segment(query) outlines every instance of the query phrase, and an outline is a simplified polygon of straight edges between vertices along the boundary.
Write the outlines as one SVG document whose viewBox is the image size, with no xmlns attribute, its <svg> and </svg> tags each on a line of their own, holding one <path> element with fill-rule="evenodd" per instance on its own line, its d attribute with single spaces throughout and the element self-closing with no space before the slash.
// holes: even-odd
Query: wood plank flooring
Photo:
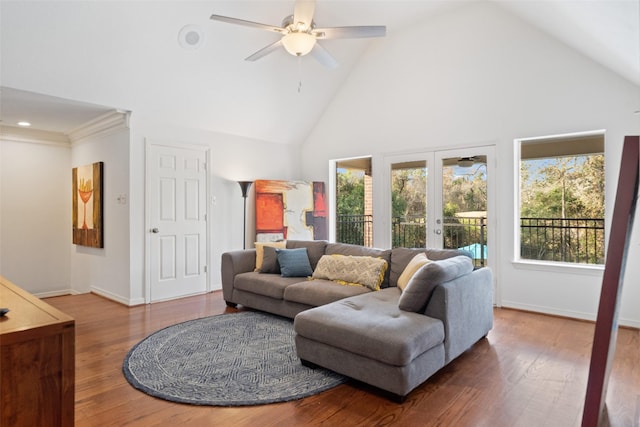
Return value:
<svg viewBox="0 0 640 427">
<path fill-rule="evenodd" d="M 308 425 L 343 426 L 532 426 L 557 427 L 580 426 L 594 327 L 591 323 L 505 309 L 495 309 L 495 328 L 482 340 L 411 393 L 404 404 L 395 404 L 374 388 L 352 381 L 321 394 L 293 402 L 240 408 L 204 407 L 172 403 L 151 397 L 130 387 L 122 373 L 122 362 L 129 349 L 148 334 L 167 326 L 190 319 L 236 311 L 225 306 L 221 292 L 130 308 L 92 294 L 47 298 L 47 302 L 76 318 L 76 426 L 235 426 L 304 426 Z M 619 330 L 617 351 L 609 385 L 607 404 L 611 426 L 638 427 L 640 423 L 640 330 L 624 329 Z"/>
</svg>

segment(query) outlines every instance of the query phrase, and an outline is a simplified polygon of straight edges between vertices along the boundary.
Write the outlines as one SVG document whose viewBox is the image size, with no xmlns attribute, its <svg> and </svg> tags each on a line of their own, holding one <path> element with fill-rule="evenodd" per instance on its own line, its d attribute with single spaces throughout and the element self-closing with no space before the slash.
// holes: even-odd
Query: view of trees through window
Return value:
<svg viewBox="0 0 640 427">
<path fill-rule="evenodd" d="M 520 195 L 519 215 L 520 259 L 574 263 L 603 264 L 605 243 L 604 228 L 604 134 L 589 134 L 583 135 L 533 139 L 517 141 L 520 145 L 519 183 Z M 487 246 L 487 174 L 486 155 L 471 158 L 443 158 L 441 182 L 442 188 L 442 212 L 438 214 L 436 232 L 442 232 L 442 248 L 460 248 L 472 252 L 476 265 L 485 265 Z M 429 174 L 426 160 L 391 164 L 391 247 L 435 247 L 434 242 L 429 242 L 427 235 L 427 182 Z M 370 158 L 339 162 L 336 174 L 337 214 L 336 241 L 371 246 L 373 221 Z"/>
<path fill-rule="evenodd" d="M 458 158 L 444 159 L 443 163 L 441 183 L 443 187 L 443 212 L 439 215 L 443 237 L 443 248 L 463 248 L 468 247 L 476 251 L 475 256 L 477 265 L 484 265 L 486 258 L 486 207 L 487 203 L 486 158 L 479 155 L 468 167 L 460 166 Z M 427 242 L 427 187 L 428 173 L 427 162 L 422 160 L 391 164 L 391 247 L 435 247 L 435 242 Z M 338 165 L 336 177 L 337 213 L 336 241 L 359 244 L 368 241 L 366 231 L 374 219 L 365 208 L 367 198 L 372 196 L 366 189 L 367 174 L 362 170 Z"/>
<path fill-rule="evenodd" d="M 372 188 L 370 172 L 370 157 L 347 162 L 338 162 L 336 172 L 336 212 L 337 216 L 336 227 L 336 241 L 338 242 L 369 246 L 373 244 Z"/>
<path fill-rule="evenodd" d="M 345 169 L 339 169 L 337 175 L 337 209 L 338 215 L 364 215 L 364 172 Z"/>
<path fill-rule="evenodd" d="M 445 159 L 443 165 L 442 187 L 443 209 L 443 248 L 462 249 L 471 253 L 476 266 L 486 266 L 488 244 L 487 221 L 487 160 L 485 156 L 475 156 L 473 164 L 462 167 L 458 159 Z"/>
<path fill-rule="evenodd" d="M 486 168 L 484 163 L 480 163 L 469 167 L 464 168 L 456 166 L 445 166 L 443 170 L 443 188 L 448 189 L 443 194 L 443 216 L 448 217 L 453 217 L 462 212 L 485 212 L 487 204 Z"/>
<path fill-rule="evenodd" d="M 426 247 L 426 214 L 427 202 L 426 198 L 427 174 L 427 168 L 425 160 L 416 162 L 394 164 L 391 171 L 391 179 L 392 237 L 392 247 Z"/>
<path fill-rule="evenodd" d="M 525 149 L 523 144 L 520 166 L 520 257 L 525 259 L 579 263 L 600 264 L 604 263 L 604 142 L 601 135 L 598 142 L 595 146 L 597 153 L 587 153 L 583 151 L 595 151 L 586 141 L 579 145 L 577 141 L 560 141 L 539 143 Z M 548 156 L 554 152 L 561 153 L 556 156 Z"/>
</svg>

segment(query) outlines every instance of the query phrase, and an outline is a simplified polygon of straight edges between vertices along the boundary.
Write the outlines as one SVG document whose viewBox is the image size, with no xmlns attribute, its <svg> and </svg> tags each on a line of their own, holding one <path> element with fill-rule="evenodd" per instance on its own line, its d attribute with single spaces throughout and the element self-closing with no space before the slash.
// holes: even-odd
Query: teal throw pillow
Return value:
<svg viewBox="0 0 640 427">
<path fill-rule="evenodd" d="M 310 263 L 307 251 L 307 248 L 299 248 L 295 249 L 276 249 L 278 263 L 280 266 L 281 277 L 302 277 L 311 276 L 313 272 Z"/>
</svg>

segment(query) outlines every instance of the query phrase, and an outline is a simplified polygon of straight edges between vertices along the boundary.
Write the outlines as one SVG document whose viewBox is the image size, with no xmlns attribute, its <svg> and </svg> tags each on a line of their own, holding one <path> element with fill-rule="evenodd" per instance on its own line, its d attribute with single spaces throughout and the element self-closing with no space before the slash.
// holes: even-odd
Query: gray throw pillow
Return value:
<svg viewBox="0 0 640 427">
<path fill-rule="evenodd" d="M 260 269 L 260 273 L 270 273 L 281 274 L 280 267 L 278 262 L 276 249 L 275 247 L 265 246 L 263 250 L 263 261 Z"/>
<path fill-rule="evenodd" d="M 290 249 L 278 249 L 276 251 L 282 277 L 302 277 L 311 276 L 313 272 L 311 267 L 306 248 Z"/>
<path fill-rule="evenodd" d="M 401 310 L 415 312 L 422 312 L 424 311 L 434 289 L 441 284 L 455 279 L 460 276 L 468 274 L 473 271 L 473 264 L 470 258 L 463 256 L 457 256 L 448 259 L 437 261 L 433 261 L 425 265 L 418 270 L 409 281 L 401 295 L 398 305 Z"/>
</svg>

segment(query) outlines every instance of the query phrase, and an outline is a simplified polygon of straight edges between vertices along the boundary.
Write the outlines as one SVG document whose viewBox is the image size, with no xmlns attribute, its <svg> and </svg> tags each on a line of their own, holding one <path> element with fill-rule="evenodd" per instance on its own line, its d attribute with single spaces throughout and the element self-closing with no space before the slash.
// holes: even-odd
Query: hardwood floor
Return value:
<svg viewBox="0 0 640 427">
<path fill-rule="evenodd" d="M 130 308 L 92 294 L 47 298 L 48 303 L 76 318 L 76 426 L 145 426 L 168 425 L 211 426 L 299 426 L 303 425 L 370 426 L 580 426 L 583 401 L 585 394 L 594 325 L 590 323 L 504 309 L 495 309 L 495 325 L 489 335 L 410 394 L 405 404 L 393 403 L 377 390 L 361 383 L 350 382 L 318 395 L 292 402 L 251 407 L 201 407 L 168 402 L 151 397 L 130 387 L 122 373 L 122 362 L 129 349 L 148 334 L 167 326 L 195 318 L 236 311 L 225 306 L 220 291 L 205 295 Z M 610 379 L 607 402 L 611 426 L 640 426 L 640 330 L 620 329 L 615 362 Z"/>
</svg>

